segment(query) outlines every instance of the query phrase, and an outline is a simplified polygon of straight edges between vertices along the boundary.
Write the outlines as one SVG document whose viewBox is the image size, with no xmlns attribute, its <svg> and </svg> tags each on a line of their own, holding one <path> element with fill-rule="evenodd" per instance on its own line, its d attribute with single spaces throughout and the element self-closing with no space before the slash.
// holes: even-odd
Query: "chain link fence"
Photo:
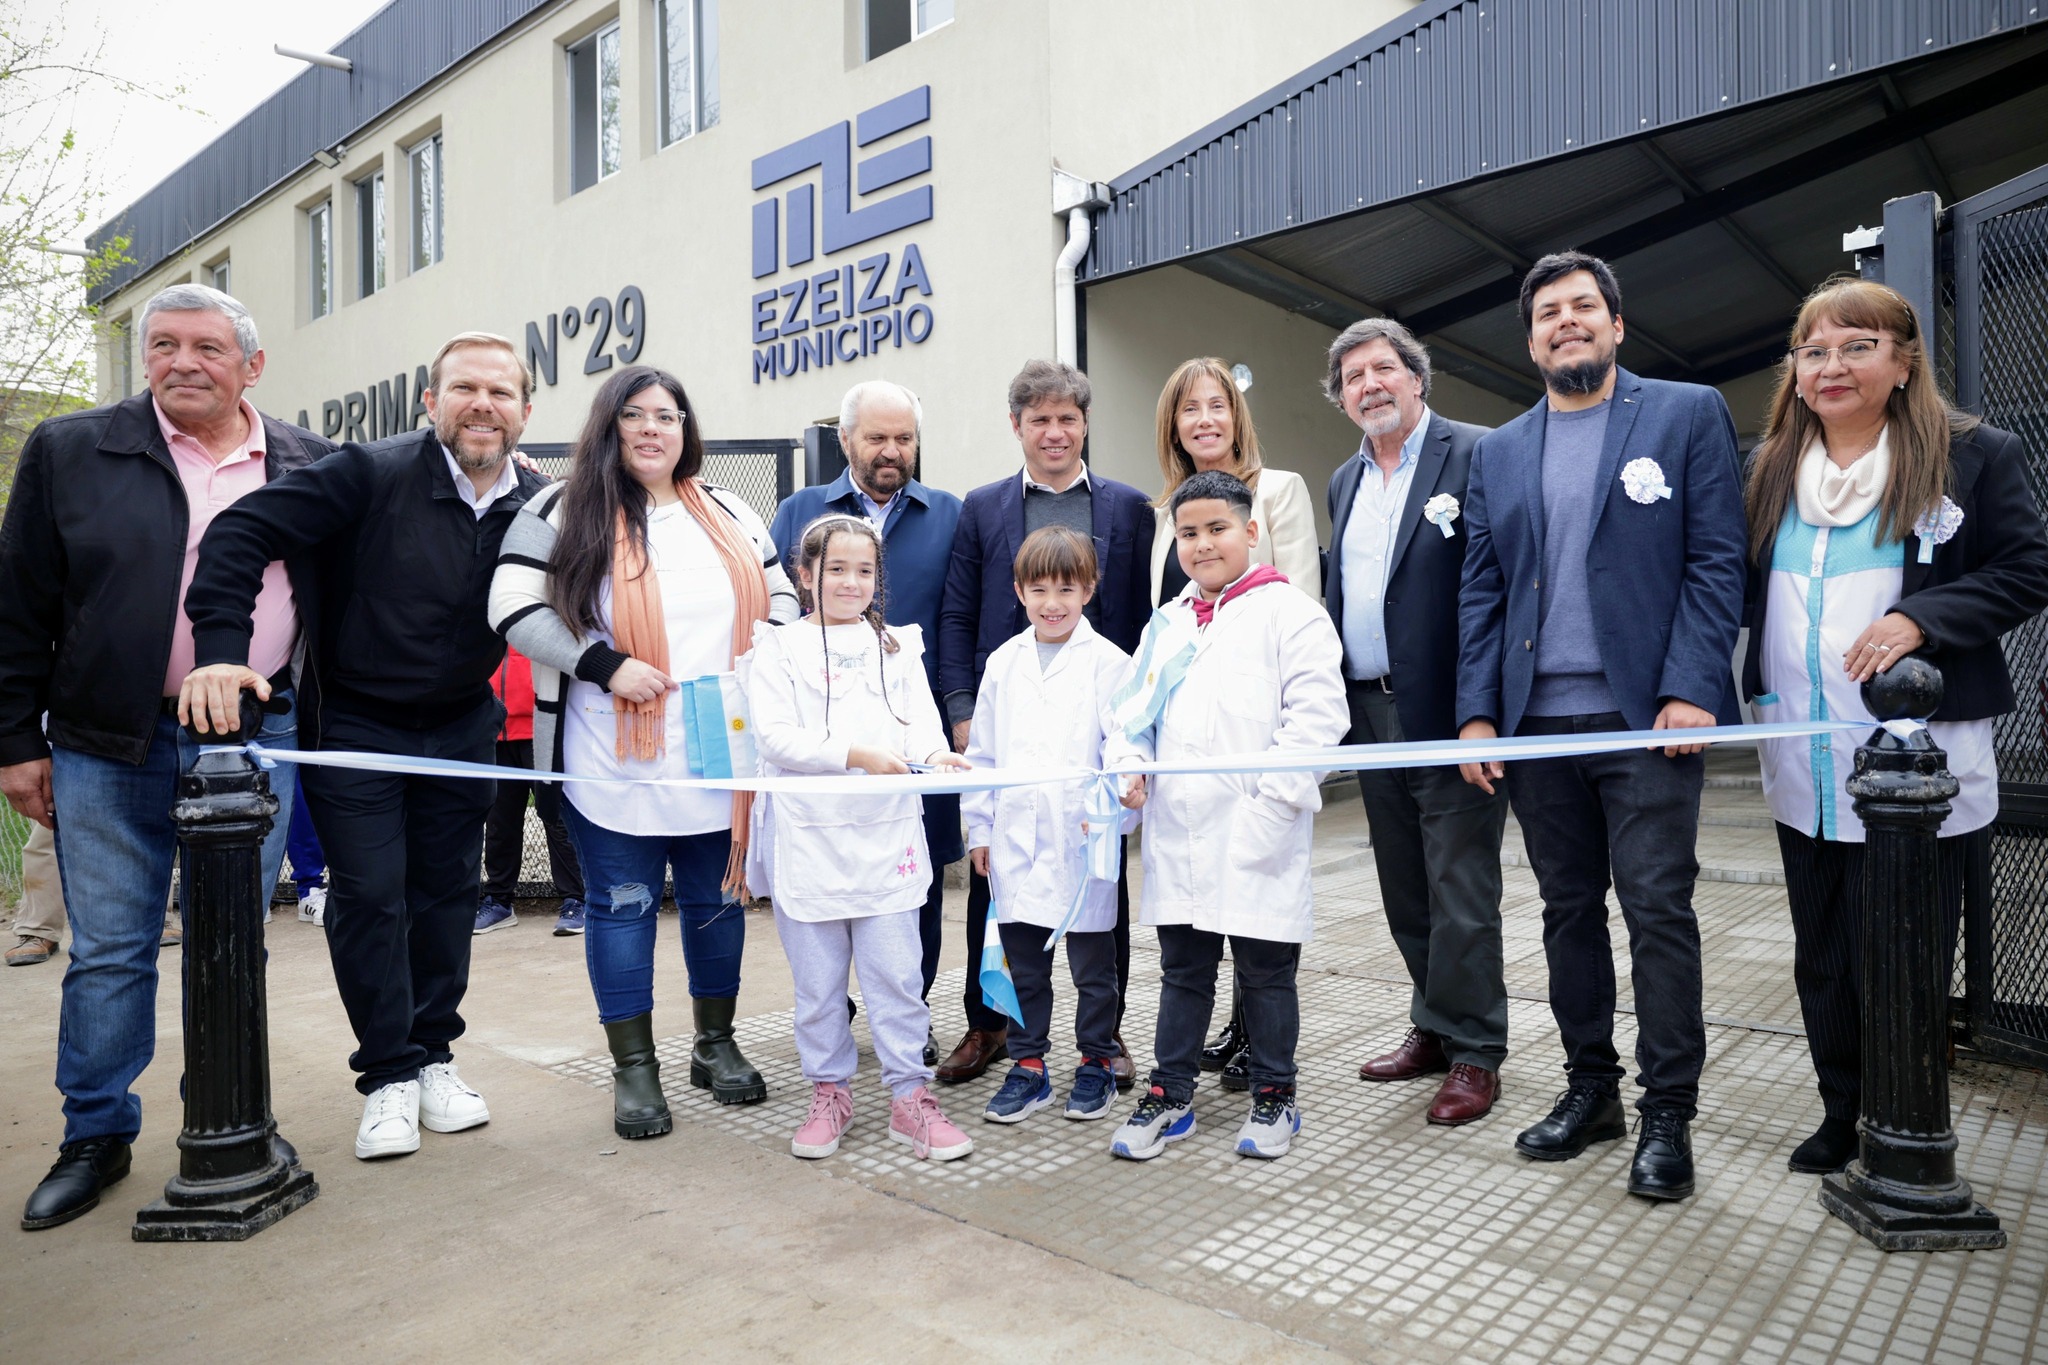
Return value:
<svg viewBox="0 0 2048 1365">
<path fill-rule="evenodd" d="M 0 915 L 11 917 L 20 902 L 22 891 L 21 864 L 22 849 L 29 835 L 31 823 L 10 807 L 0 803 Z"/>
</svg>

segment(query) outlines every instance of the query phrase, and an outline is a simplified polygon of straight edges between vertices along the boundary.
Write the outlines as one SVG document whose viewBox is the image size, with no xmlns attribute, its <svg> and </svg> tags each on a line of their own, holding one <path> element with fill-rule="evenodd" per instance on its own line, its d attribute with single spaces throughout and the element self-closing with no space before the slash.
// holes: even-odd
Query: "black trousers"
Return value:
<svg viewBox="0 0 2048 1365">
<path fill-rule="evenodd" d="M 1200 1052 L 1213 1015 L 1215 988 L 1226 937 L 1187 925 L 1161 925 L 1157 931 L 1160 943 L 1161 993 L 1155 1032 L 1155 1066 L 1150 1079 L 1175 1104 L 1190 1103 L 1197 1083 Z M 1298 969 L 1302 945 L 1230 935 L 1229 942 L 1245 1021 L 1250 1037 L 1250 1076 L 1255 1089 L 1274 1087 L 1292 1091 L 1296 1080 L 1295 1056 L 1299 1038 Z"/>
<path fill-rule="evenodd" d="M 1081 1057 L 1108 1061 L 1115 1057 L 1113 1037 L 1121 995 L 1115 980 L 1113 935 L 1109 932 L 1070 932 L 1064 937 L 1069 973 L 1075 992 L 1075 1038 Z M 1044 1059 L 1049 1049 L 1049 1031 L 1054 1008 L 1053 953 L 1047 946 L 1052 930 L 1023 922 L 998 925 L 1016 989 L 1025 1024 L 1010 1023 L 1008 1049 L 1012 1060 Z"/>
<path fill-rule="evenodd" d="M 544 828 L 554 893 L 561 898 L 584 899 L 584 886 L 578 859 L 561 814 L 561 785 L 553 782 L 498 779 L 496 795 L 485 821 L 483 893 L 508 902 L 515 895 L 522 866 L 526 827 L 525 816 L 529 795 Z M 499 740 L 495 747 L 498 766 L 532 769 L 532 740 Z"/>
<path fill-rule="evenodd" d="M 967 948 L 967 978 L 963 995 L 963 1005 L 968 1028 L 991 1032 L 1006 1030 L 1011 1022 L 1000 1012 L 984 1004 L 979 979 L 979 966 L 986 939 L 986 923 L 991 895 L 989 879 L 971 870 L 966 928 Z M 1120 1032 L 1127 1000 L 1130 965 L 1130 920 L 1126 844 L 1120 840 L 1116 922 L 1111 932 L 1114 949 L 1117 998 L 1115 1029 Z"/>
<path fill-rule="evenodd" d="M 364 1095 L 386 1084 L 416 1079 L 422 1066 L 451 1060 L 450 1044 L 465 1030 L 459 1008 L 466 990 L 479 889 L 483 824 L 496 784 L 488 779 L 411 776 L 307 765 L 301 774 L 312 817 L 328 860 L 329 896 L 325 928 L 336 983 L 359 1046 L 349 1060 Z M 489 763 L 504 712 L 494 697 L 468 715 L 438 727 L 415 729 L 343 713 L 327 715 L 323 748 Z"/>
<path fill-rule="evenodd" d="M 1820 1094 L 1828 1118 L 1852 1121 L 1859 1116 L 1861 1087 L 1864 843 L 1816 839 L 1780 823 L 1775 826 L 1783 860 L 1794 933 L 1795 980 Z M 1978 834 L 1937 838 L 1937 906 L 1946 924 L 1944 982 L 1951 978 L 1970 845 Z"/>
</svg>

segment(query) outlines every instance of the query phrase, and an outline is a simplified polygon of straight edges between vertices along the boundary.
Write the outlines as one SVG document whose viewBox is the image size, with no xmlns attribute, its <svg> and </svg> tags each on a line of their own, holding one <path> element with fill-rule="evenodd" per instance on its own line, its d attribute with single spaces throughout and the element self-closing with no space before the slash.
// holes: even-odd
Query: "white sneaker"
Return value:
<svg viewBox="0 0 2048 1365">
<path fill-rule="evenodd" d="M 454 1062 L 425 1065 L 420 1074 L 419 1123 L 430 1131 L 445 1133 L 458 1132 L 488 1123 L 490 1115 L 485 1100 L 459 1077 Z"/>
<path fill-rule="evenodd" d="M 359 1159 L 367 1160 L 413 1153 L 420 1147 L 419 1124 L 421 1085 L 416 1081 L 388 1083 L 371 1093 L 367 1098 L 355 1145 L 355 1153 Z"/>
<path fill-rule="evenodd" d="M 299 895 L 297 917 L 300 922 L 310 923 L 319 927 L 324 927 L 324 916 L 327 899 L 327 890 L 323 887 L 312 887 L 303 892 Z"/>
</svg>

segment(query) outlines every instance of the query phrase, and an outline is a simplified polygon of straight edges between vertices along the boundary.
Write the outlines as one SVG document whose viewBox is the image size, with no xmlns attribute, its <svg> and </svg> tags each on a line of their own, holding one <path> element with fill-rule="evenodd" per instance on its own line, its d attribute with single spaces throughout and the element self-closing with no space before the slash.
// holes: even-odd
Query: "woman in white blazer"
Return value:
<svg viewBox="0 0 2048 1365">
<path fill-rule="evenodd" d="M 1157 454 L 1164 485 L 1154 504 L 1157 518 L 1150 570 L 1151 601 L 1159 606 L 1179 595 L 1187 580 L 1172 552 L 1174 540 L 1166 509 L 1175 488 L 1197 471 L 1222 470 L 1242 480 L 1254 493 L 1253 519 L 1261 530 L 1252 562 L 1274 565 L 1300 591 L 1322 602 L 1321 563 L 1313 501 L 1305 481 L 1298 474 L 1263 466 L 1249 407 L 1221 359 L 1205 357 L 1188 360 L 1175 370 L 1162 391 L 1156 412 Z"/>
</svg>

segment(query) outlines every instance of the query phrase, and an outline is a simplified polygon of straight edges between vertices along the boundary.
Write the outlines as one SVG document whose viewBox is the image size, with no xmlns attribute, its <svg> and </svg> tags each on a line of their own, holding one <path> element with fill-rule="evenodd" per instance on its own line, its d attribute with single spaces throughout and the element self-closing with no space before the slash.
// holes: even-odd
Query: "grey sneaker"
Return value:
<svg viewBox="0 0 2048 1365">
<path fill-rule="evenodd" d="M 1194 1133 L 1196 1125 L 1192 1103 L 1176 1104 L 1169 1100 L 1161 1089 L 1155 1086 L 1141 1099 L 1137 1107 L 1112 1136 L 1111 1150 L 1113 1156 L 1131 1160 L 1149 1160 L 1163 1152 L 1168 1144 L 1186 1138 Z"/>
<path fill-rule="evenodd" d="M 1249 1114 L 1239 1132 L 1235 1148 L 1239 1154 L 1260 1159 L 1275 1159 L 1285 1155 L 1302 1126 L 1293 1091 L 1262 1089 L 1255 1097 Z"/>
</svg>

